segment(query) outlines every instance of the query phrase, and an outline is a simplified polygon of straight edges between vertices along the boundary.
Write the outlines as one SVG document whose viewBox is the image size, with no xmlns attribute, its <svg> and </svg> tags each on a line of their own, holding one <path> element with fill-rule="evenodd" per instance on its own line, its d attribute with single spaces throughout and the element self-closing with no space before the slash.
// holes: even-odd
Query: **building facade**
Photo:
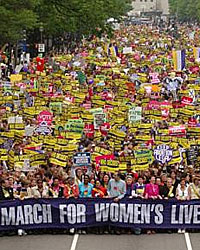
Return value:
<svg viewBox="0 0 200 250">
<path fill-rule="evenodd" d="M 132 15 L 141 15 L 141 13 L 150 13 L 157 12 L 162 14 L 163 15 L 169 15 L 169 4 L 168 0 L 133 0 L 132 3 L 133 10 L 129 13 Z"/>
</svg>

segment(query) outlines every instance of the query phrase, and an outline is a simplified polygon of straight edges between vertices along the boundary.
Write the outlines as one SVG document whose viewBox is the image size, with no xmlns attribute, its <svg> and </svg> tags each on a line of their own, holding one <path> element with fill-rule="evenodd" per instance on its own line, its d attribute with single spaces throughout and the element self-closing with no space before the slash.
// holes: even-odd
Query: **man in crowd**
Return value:
<svg viewBox="0 0 200 250">
<path fill-rule="evenodd" d="M 3 180 L 1 181 L 0 192 L 0 200 L 10 200 L 14 198 L 13 193 L 13 188 L 11 188 L 8 180 Z"/>
<path fill-rule="evenodd" d="M 107 190 L 109 197 L 113 199 L 114 202 L 118 202 L 123 198 L 125 197 L 126 193 L 126 185 L 125 181 L 121 180 L 120 175 L 119 173 L 114 173 L 113 176 L 113 178 L 109 181 L 108 186 L 108 190 Z M 115 227 L 114 227 L 112 228 L 111 229 L 111 233 L 115 233 L 115 234 L 119 235 L 121 234 L 121 230 Z"/>
<path fill-rule="evenodd" d="M 125 181 L 121 180 L 120 175 L 119 173 L 114 173 L 113 178 L 109 181 L 108 188 L 108 194 L 111 199 L 112 197 L 115 202 L 119 202 L 120 200 L 120 199 L 124 198 L 124 197 L 126 193 L 126 185 Z"/>
</svg>

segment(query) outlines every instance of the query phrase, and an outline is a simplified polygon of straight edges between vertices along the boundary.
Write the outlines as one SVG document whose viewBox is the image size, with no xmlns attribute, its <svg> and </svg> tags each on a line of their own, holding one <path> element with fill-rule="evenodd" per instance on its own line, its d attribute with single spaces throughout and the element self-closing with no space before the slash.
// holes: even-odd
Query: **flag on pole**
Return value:
<svg viewBox="0 0 200 250">
<path fill-rule="evenodd" d="M 186 66 L 185 59 L 186 55 L 185 50 L 173 50 L 173 56 L 174 70 L 177 71 L 182 71 L 185 67 Z"/>
<path fill-rule="evenodd" d="M 114 46 L 110 47 L 110 52 L 113 57 L 116 57 L 118 54 L 118 47 L 117 46 Z"/>
<path fill-rule="evenodd" d="M 109 54 L 109 45 L 110 44 L 106 43 L 104 49 L 105 52 L 108 56 Z"/>
<path fill-rule="evenodd" d="M 116 46 L 111 45 L 113 44 L 105 44 L 104 50 L 107 55 L 110 56 L 117 57 L 118 53 L 118 47 Z"/>
<path fill-rule="evenodd" d="M 78 80 L 80 84 L 84 84 L 86 81 L 86 75 L 81 71 L 80 71 L 76 74 L 78 74 Z"/>
<path fill-rule="evenodd" d="M 196 47 L 193 48 L 193 49 L 195 61 L 200 61 L 200 48 Z"/>
</svg>

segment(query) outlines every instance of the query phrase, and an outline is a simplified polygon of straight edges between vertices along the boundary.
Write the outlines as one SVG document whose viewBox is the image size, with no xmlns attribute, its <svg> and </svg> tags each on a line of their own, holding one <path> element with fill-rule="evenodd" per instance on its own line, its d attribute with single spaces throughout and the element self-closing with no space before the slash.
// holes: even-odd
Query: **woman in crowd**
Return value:
<svg viewBox="0 0 200 250">
<path fill-rule="evenodd" d="M 37 186 L 37 184 L 36 179 L 33 179 L 29 184 L 28 188 L 27 189 L 28 196 L 31 197 L 33 196 L 32 192 L 32 188 Z"/>
<path fill-rule="evenodd" d="M 193 182 L 189 184 L 188 193 L 189 191 L 189 196 L 191 200 L 198 199 L 200 199 L 200 179 L 197 177 L 193 177 Z"/>
<path fill-rule="evenodd" d="M 170 176 L 172 180 L 172 184 L 174 188 L 173 193 L 176 193 L 176 189 L 178 186 L 179 182 L 176 177 L 176 171 L 172 170 L 170 174 Z"/>
<path fill-rule="evenodd" d="M 164 185 L 161 181 L 161 177 L 156 177 L 156 182 L 155 182 L 158 187 L 159 191 L 159 195 L 160 194 L 160 190 L 163 185 Z"/>
<path fill-rule="evenodd" d="M 50 188 L 49 186 L 49 193 L 50 197 L 56 198 L 61 197 L 63 197 L 63 188 L 59 183 L 59 178 L 55 177 L 53 180 L 53 182 L 51 186 Z"/>
<path fill-rule="evenodd" d="M 68 177 L 68 178 L 64 180 L 64 197 L 68 199 L 69 198 L 76 198 L 76 200 L 79 196 L 79 188 L 77 184 L 75 184 L 74 177 Z"/>
<path fill-rule="evenodd" d="M 176 190 L 176 198 L 181 201 L 189 200 L 190 198 L 189 190 L 189 186 L 186 183 L 185 178 L 182 178 L 179 185 L 178 186 Z"/>
<path fill-rule="evenodd" d="M 160 190 L 160 194 L 161 198 L 166 199 L 175 198 L 175 192 L 173 184 L 172 178 L 167 178 L 167 182 L 166 185 L 161 186 Z"/>
<path fill-rule="evenodd" d="M 126 193 L 125 197 L 131 197 L 134 185 L 133 182 L 133 177 L 129 175 L 126 177 Z"/>
<path fill-rule="evenodd" d="M 77 168 L 75 171 L 75 183 L 78 185 L 82 183 L 82 179 L 83 173 L 81 168 Z"/>
<path fill-rule="evenodd" d="M 99 171 L 97 177 L 100 182 L 103 183 L 103 179 L 105 175 L 106 174 L 102 171 Z"/>
<path fill-rule="evenodd" d="M 151 176 L 150 183 L 148 184 L 146 184 L 145 191 L 145 199 L 154 199 L 152 200 L 160 198 L 159 193 L 159 188 L 157 184 L 155 184 L 156 179 L 155 176 Z M 147 234 L 155 234 L 155 231 L 153 230 L 149 230 L 148 229 Z"/>
<path fill-rule="evenodd" d="M 143 199 L 144 198 L 145 188 L 144 179 L 141 175 L 140 177 L 139 175 L 137 183 L 134 184 L 132 193 L 132 197 L 137 198 Z"/>
<path fill-rule="evenodd" d="M 107 189 L 110 178 L 111 177 L 107 174 L 104 174 L 103 179 L 103 184 L 102 182 L 103 187 Z"/>
<path fill-rule="evenodd" d="M 178 186 L 176 190 L 176 196 L 177 200 L 182 201 L 190 200 L 189 186 L 186 183 L 185 178 L 182 178 L 179 185 Z M 178 233 L 185 233 L 185 230 L 187 229 L 178 229 Z"/>
<path fill-rule="evenodd" d="M 92 190 L 92 197 L 95 198 L 105 198 L 107 196 L 107 192 L 106 188 L 103 187 L 98 179 L 94 181 L 96 182 L 95 183 L 94 186 Z"/>
<path fill-rule="evenodd" d="M 151 176 L 150 183 L 148 184 L 146 184 L 145 191 L 145 195 L 144 193 L 145 199 L 158 199 L 159 197 L 159 188 L 157 184 L 155 184 L 156 179 L 155 176 Z"/>
<path fill-rule="evenodd" d="M 79 184 L 79 197 L 83 198 L 87 198 L 92 197 L 92 193 L 93 185 L 90 183 L 89 182 L 90 178 L 89 175 L 84 175 L 83 178 L 83 182 Z"/>
</svg>

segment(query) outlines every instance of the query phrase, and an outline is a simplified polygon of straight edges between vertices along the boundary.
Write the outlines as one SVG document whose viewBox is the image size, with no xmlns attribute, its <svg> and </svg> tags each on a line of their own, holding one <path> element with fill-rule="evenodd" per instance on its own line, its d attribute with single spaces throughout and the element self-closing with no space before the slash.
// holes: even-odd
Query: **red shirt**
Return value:
<svg viewBox="0 0 200 250">
<path fill-rule="evenodd" d="M 93 188 L 92 193 L 92 197 L 97 198 L 95 197 L 102 198 L 106 195 L 107 195 L 107 189 L 101 186 L 98 188 Z"/>
<path fill-rule="evenodd" d="M 78 185 L 74 184 L 71 186 L 65 185 L 64 188 L 64 197 L 67 198 L 68 198 L 72 195 L 74 195 L 75 198 L 78 198 L 79 196 L 79 190 Z"/>
</svg>

